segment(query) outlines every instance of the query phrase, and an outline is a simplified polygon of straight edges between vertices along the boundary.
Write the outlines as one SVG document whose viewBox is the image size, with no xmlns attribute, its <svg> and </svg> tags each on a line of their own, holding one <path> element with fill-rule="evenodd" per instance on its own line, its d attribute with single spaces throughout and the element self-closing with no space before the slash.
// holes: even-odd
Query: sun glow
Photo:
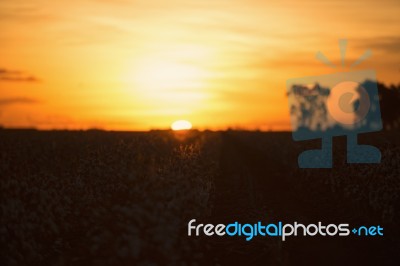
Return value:
<svg viewBox="0 0 400 266">
<path fill-rule="evenodd" d="M 171 128 L 171 129 L 175 131 L 184 130 L 190 130 L 192 128 L 192 124 L 189 121 L 185 120 L 179 120 L 172 123 Z"/>
<path fill-rule="evenodd" d="M 127 85 L 126 88 L 127 95 L 134 96 L 135 100 L 140 102 L 146 112 L 159 116 L 152 119 L 154 125 L 162 126 L 165 121 L 171 121 L 175 116 L 186 115 L 197 112 L 208 104 L 209 100 L 212 96 L 210 92 L 207 78 L 209 75 L 209 71 L 205 66 L 186 60 L 179 55 L 172 53 L 171 55 L 167 54 L 152 55 L 148 54 L 142 56 L 127 64 L 125 73 L 123 78 Z"/>
<path fill-rule="evenodd" d="M 148 58 L 137 63 L 133 79 L 133 81 L 137 87 L 151 94 L 161 93 L 172 90 L 187 89 L 195 89 L 203 87 L 204 80 L 203 78 L 204 74 L 201 68 L 191 64 L 176 62 L 178 60 L 167 60 Z"/>
</svg>

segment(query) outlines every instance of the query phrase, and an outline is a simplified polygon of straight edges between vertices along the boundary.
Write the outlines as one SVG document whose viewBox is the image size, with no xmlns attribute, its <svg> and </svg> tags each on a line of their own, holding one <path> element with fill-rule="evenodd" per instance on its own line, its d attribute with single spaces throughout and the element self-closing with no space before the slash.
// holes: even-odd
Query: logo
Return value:
<svg viewBox="0 0 400 266">
<path fill-rule="evenodd" d="M 375 70 L 361 70 L 359 71 L 338 72 L 326 75 L 295 78 L 287 80 L 287 87 L 292 130 L 292 136 L 295 141 L 302 141 L 314 139 L 321 139 L 322 144 L 321 149 L 303 151 L 298 158 L 298 164 L 300 168 L 332 168 L 332 138 L 336 136 L 347 136 L 347 163 L 380 163 L 381 153 L 376 147 L 369 145 L 360 145 L 357 141 L 358 134 L 380 131 L 382 126 L 376 77 Z M 343 68 L 345 65 L 345 56 L 347 44 L 347 40 L 339 40 Z M 319 51 L 315 57 L 331 68 L 337 68 Z M 372 55 L 368 49 L 356 62 L 351 65 L 350 69 Z"/>
<path fill-rule="evenodd" d="M 334 224 L 324 224 L 321 222 L 314 224 L 304 224 L 296 222 L 292 223 L 284 223 L 280 221 L 276 223 L 267 223 L 260 221 L 251 224 L 247 223 L 243 224 L 236 221 L 227 225 L 223 224 L 208 224 L 196 223 L 196 219 L 191 219 L 188 223 L 188 236 L 198 236 L 202 235 L 210 237 L 221 237 L 225 236 L 232 237 L 244 237 L 246 241 L 250 241 L 255 237 L 279 237 L 282 241 L 286 241 L 289 237 L 304 236 L 308 236 L 312 237 L 316 236 L 331 237 L 337 236 L 342 237 L 349 237 L 352 232 L 354 236 L 370 237 L 383 236 L 383 230 L 384 228 L 379 225 L 375 226 L 357 226 L 352 229 L 348 223 Z"/>
</svg>

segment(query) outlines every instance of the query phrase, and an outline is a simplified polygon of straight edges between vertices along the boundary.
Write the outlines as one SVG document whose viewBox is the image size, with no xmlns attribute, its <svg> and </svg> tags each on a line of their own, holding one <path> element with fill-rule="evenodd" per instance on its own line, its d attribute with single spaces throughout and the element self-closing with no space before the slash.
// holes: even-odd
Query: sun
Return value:
<svg viewBox="0 0 400 266">
<path fill-rule="evenodd" d="M 184 130 L 190 130 L 192 128 L 192 124 L 189 121 L 185 120 L 178 120 L 174 122 L 173 122 L 171 126 L 171 129 L 175 131 Z"/>
</svg>

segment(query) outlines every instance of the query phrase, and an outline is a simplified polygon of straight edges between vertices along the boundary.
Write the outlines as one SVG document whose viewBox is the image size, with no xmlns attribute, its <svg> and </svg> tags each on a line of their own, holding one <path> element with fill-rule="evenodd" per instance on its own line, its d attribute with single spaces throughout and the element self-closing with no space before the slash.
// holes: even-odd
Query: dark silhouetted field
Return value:
<svg viewBox="0 0 400 266">
<path fill-rule="evenodd" d="M 0 247 L 0 265 L 184 265 L 188 264 L 225 265 L 398 265 L 400 253 L 399 228 L 400 214 L 400 144 L 397 131 L 360 136 L 360 142 L 377 145 L 383 153 L 382 163 L 377 165 L 346 165 L 345 160 L 345 138 L 339 138 L 334 141 L 334 169 L 297 169 L 297 155 L 305 149 L 318 146 L 318 141 L 303 143 L 292 141 L 290 133 L 241 132 L 237 131 L 176 133 L 167 131 L 157 131 L 142 133 L 90 131 L 86 132 L 9 130 L 0 130 Z M 309 223 L 348 223 L 356 225 L 380 225 L 384 227 L 384 237 L 289 237 L 285 242 L 273 237 L 256 237 L 247 243 L 243 237 L 187 237 L 187 222 L 194 218 L 200 223 L 228 223 L 236 221 L 255 223 L 259 221 L 272 222 L 279 221 Z"/>
</svg>

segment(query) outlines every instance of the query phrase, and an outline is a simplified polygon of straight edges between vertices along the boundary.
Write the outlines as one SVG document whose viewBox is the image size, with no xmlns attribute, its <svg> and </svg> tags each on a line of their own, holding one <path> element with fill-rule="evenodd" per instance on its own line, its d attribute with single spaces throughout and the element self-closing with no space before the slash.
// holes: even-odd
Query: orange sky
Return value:
<svg viewBox="0 0 400 266">
<path fill-rule="evenodd" d="M 398 83 L 400 70 L 400 1 L 394 0 L 348 2 L 344 0 L 328 1 L 294 1 L 216 0 L 191 1 L 177 0 L 138 0 L 134 1 L 112 0 L 53 1 L 49 0 L 14 0 L 0 2 L 0 124 L 7 127 L 67 128 L 72 129 L 99 128 L 121 130 L 145 130 L 155 128 L 167 128 L 174 120 L 187 119 L 197 128 L 224 129 L 228 127 L 271 129 L 289 129 L 289 119 L 285 83 L 288 78 L 336 72 L 315 59 L 316 52 L 321 51 L 335 63 L 340 61 L 338 38 L 348 38 L 347 65 L 351 64 L 368 48 L 374 55 L 355 69 L 372 68 L 376 70 L 378 79 L 386 83 Z"/>
</svg>

